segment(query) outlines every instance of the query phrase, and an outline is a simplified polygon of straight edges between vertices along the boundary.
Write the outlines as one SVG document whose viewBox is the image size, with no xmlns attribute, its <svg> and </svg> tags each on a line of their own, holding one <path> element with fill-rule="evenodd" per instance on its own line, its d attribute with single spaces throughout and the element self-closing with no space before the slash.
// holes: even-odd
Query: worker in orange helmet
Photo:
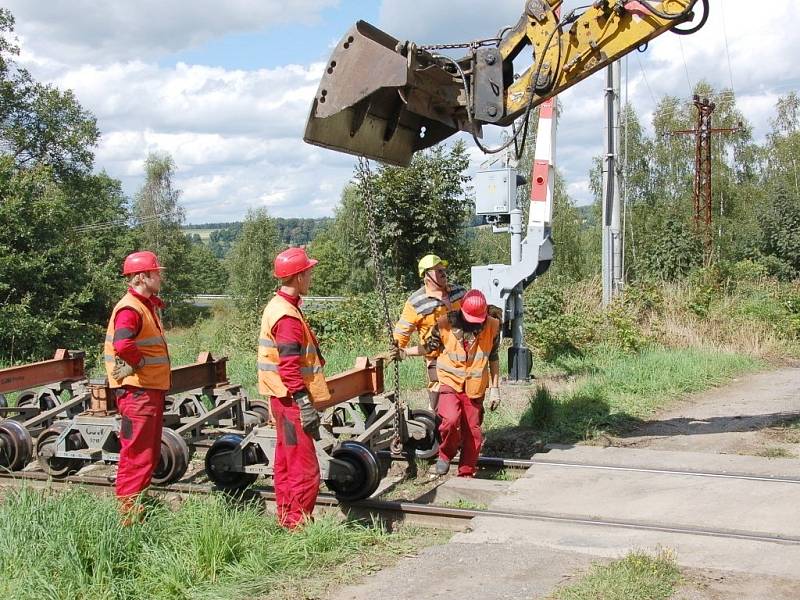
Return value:
<svg viewBox="0 0 800 600">
<path fill-rule="evenodd" d="M 436 368 L 440 389 L 437 413 L 441 419 L 439 427 L 440 439 L 439 456 L 433 471 L 438 475 L 446 474 L 455 455 L 460 450 L 458 473 L 459 477 L 474 477 L 482 441 L 481 428 L 484 398 L 488 390 L 491 411 L 495 410 L 500 404 L 499 377 L 500 320 L 488 315 L 487 300 L 481 291 L 472 288 L 463 296 L 460 308 L 440 317 L 424 344 L 401 352 L 397 348 L 391 352 L 393 358 L 437 353 Z"/>
<path fill-rule="evenodd" d="M 414 332 L 418 334 L 420 344 L 424 344 L 429 336 L 439 317 L 459 308 L 462 299 L 467 290 L 461 286 L 448 281 L 447 273 L 448 261 L 434 254 L 427 254 L 418 261 L 418 271 L 423 286 L 413 292 L 405 303 L 400 316 L 393 330 L 393 338 L 399 350 L 394 350 L 393 355 L 402 358 Z M 436 362 L 437 352 L 432 352 L 425 355 L 430 410 L 436 411 L 438 402 L 440 385 L 436 377 Z"/>
<path fill-rule="evenodd" d="M 300 309 L 303 295 L 309 292 L 314 267 L 318 261 L 308 257 L 304 248 L 292 247 L 278 254 L 274 261 L 274 274 L 281 282 L 280 288 L 264 309 L 258 346 L 258 378 L 259 392 L 270 398 L 270 405 L 277 431 L 277 442 L 274 457 L 274 484 L 279 524 L 288 529 L 295 529 L 311 517 L 319 490 L 320 476 L 314 440 L 319 438 L 320 418 L 313 404 L 328 400 L 330 395 L 323 372 L 324 362 L 317 340 Z"/>
<path fill-rule="evenodd" d="M 140 494 L 149 486 L 153 472 L 159 463 L 163 412 L 166 393 L 171 383 L 170 359 L 160 314 L 164 305 L 157 295 L 161 288 L 163 268 L 154 253 L 140 250 L 125 257 L 122 274 L 127 278 L 128 288 L 126 293 L 113 309 L 107 328 L 104 349 L 104 363 L 110 387 L 116 391 L 116 402 L 121 418 L 119 440 L 121 445 L 116 481 L 116 495 L 119 501 L 124 525 L 129 525 L 139 520 L 142 514 L 142 507 L 138 500 Z"/>
</svg>

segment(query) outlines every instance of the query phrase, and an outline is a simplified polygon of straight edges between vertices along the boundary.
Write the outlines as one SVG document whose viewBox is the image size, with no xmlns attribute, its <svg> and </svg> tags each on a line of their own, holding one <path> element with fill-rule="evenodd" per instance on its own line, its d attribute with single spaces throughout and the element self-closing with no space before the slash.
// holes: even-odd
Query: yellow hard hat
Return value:
<svg viewBox="0 0 800 600">
<path fill-rule="evenodd" d="M 418 272 L 420 277 L 423 277 L 424 273 L 428 270 L 436 266 L 441 264 L 445 269 L 448 265 L 448 261 L 441 259 L 438 255 L 432 254 L 428 254 L 421 258 L 418 264 Z"/>
</svg>

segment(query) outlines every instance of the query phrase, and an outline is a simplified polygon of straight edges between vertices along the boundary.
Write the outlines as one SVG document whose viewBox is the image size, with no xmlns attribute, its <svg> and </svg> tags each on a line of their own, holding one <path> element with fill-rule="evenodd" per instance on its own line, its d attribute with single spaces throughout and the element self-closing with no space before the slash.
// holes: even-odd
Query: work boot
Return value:
<svg viewBox="0 0 800 600">
<path fill-rule="evenodd" d="M 119 499 L 119 510 L 121 517 L 121 527 L 129 527 L 135 524 L 139 524 L 143 521 L 145 509 L 139 500 L 139 494 L 121 497 Z"/>
<path fill-rule="evenodd" d="M 446 475 L 449 471 L 450 465 L 449 461 L 439 458 L 435 464 L 432 470 L 433 474 L 437 476 L 442 476 Z"/>
</svg>

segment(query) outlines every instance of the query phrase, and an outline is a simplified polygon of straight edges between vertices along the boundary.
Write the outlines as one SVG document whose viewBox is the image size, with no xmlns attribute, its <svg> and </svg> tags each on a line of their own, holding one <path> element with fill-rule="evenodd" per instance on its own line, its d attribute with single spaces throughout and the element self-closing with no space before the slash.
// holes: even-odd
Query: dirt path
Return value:
<svg viewBox="0 0 800 600">
<path fill-rule="evenodd" d="M 730 454 L 742 454 L 780 458 L 800 458 L 800 368 L 792 367 L 742 377 L 725 386 L 690 396 L 672 408 L 658 414 L 650 421 L 626 435 L 603 440 L 613 446 L 645 448 L 657 450 L 681 450 Z"/>
</svg>

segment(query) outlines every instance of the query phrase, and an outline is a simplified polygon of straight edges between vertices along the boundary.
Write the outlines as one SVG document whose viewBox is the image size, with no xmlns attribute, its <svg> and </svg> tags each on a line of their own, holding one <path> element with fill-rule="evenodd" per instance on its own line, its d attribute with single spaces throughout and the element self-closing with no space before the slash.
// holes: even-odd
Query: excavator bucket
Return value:
<svg viewBox="0 0 800 600">
<path fill-rule="evenodd" d="M 358 21 L 344 36 L 331 55 L 312 105 L 304 136 L 305 142 L 401 166 L 408 165 L 414 152 L 436 144 L 461 129 L 455 115 L 459 105 L 460 83 L 428 54 L 412 49 L 409 57 L 408 46 L 364 21 Z"/>
</svg>

